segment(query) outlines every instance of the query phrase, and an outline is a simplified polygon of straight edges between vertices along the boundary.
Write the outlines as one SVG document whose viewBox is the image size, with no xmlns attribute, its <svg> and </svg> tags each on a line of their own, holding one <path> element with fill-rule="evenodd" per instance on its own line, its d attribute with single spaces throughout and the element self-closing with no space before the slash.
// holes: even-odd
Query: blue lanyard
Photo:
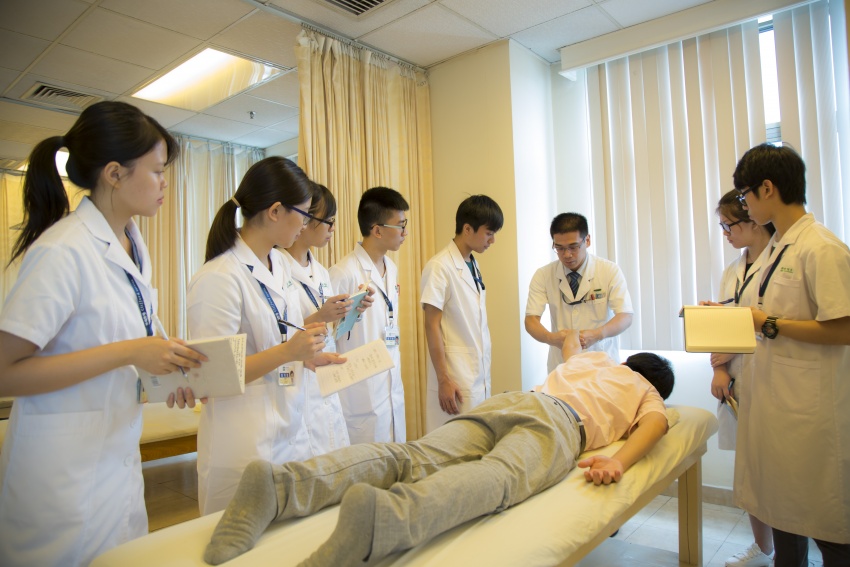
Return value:
<svg viewBox="0 0 850 567">
<path fill-rule="evenodd" d="M 756 272 L 754 270 L 744 281 L 742 286 L 740 280 L 736 280 L 736 288 L 734 296 L 734 302 L 737 307 L 740 303 L 740 300 L 747 286 L 753 278 Z"/>
<path fill-rule="evenodd" d="M 391 323 L 393 319 L 393 306 L 387 295 L 380 289 L 381 288 L 376 286 L 379 292 L 380 292 L 384 299 L 388 307 L 389 311 L 389 317 Z"/>
<path fill-rule="evenodd" d="M 315 297 L 309 288 L 304 282 L 300 282 L 306 293 L 308 297 L 315 306 L 317 311 L 320 309 L 319 304 Z M 322 298 L 322 302 L 324 305 L 324 297 L 321 290 L 322 288 L 322 284 L 319 284 L 320 296 Z"/>
<path fill-rule="evenodd" d="M 125 270 L 124 271 L 136 295 L 137 303 L 142 319 L 144 325 L 146 329 L 147 336 L 153 336 L 152 320 L 146 309 L 143 297 L 135 280 L 131 274 Z"/>
<path fill-rule="evenodd" d="M 287 334 L 287 327 L 283 322 L 286 318 L 286 307 L 284 313 L 283 317 L 282 319 L 278 309 L 269 292 L 267 287 L 264 283 L 257 280 L 257 282 L 265 296 L 265 297 L 273 312 L 280 332 L 284 337 L 284 341 Z M 252 274 L 253 272 L 253 266 L 247 265 L 246 266 Z"/>
<path fill-rule="evenodd" d="M 776 259 L 772 265 L 765 278 L 762 282 L 759 288 L 758 306 L 761 307 L 763 304 L 763 298 L 767 288 L 769 282 L 775 270 L 779 264 L 788 246 L 787 243 L 779 253 Z"/>
<path fill-rule="evenodd" d="M 472 273 L 473 279 L 475 283 L 478 292 L 482 291 L 486 289 L 483 281 L 483 277 L 479 268 L 478 269 L 477 263 L 471 253 L 470 257 L 473 268 Z M 480 283 L 480 288 L 478 287 Z"/>
</svg>

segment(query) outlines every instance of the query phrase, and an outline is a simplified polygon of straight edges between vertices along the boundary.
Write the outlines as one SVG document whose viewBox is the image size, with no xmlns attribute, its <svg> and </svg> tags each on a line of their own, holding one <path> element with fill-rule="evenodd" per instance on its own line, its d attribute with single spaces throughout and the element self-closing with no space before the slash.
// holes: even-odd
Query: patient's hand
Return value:
<svg viewBox="0 0 850 567">
<path fill-rule="evenodd" d="M 607 485 L 613 482 L 617 482 L 621 479 L 624 472 L 624 466 L 619 460 L 603 455 L 596 455 L 579 461 L 578 466 L 586 469 L 584 475 L 587 482 L 592 482 L 597 486 L 603 484 Z"/>
<path fill-rule="evenodd" d="M 598 342 L 603 338 L 601 329 L 597 328 L 598 329 L 588 329 L 580 331 L 580 344 L 583 349 L 588 349 Z"/>
</svg>

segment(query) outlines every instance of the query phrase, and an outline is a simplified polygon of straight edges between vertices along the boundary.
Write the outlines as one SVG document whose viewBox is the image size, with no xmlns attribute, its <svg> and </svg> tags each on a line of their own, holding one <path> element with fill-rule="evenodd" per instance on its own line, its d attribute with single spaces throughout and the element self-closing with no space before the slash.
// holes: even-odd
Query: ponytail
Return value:
<svg viewBox="0 0 850 567">
<path fill-rule="evenodd" d="M 70 206 L 66 192 L 55 162 L 57 151 L 64 146 L 63 136 L 55 136 L 44 140 L 36 145 L 29 158 L 29 163 L 24 182 L 23 191 L 24 220 L 21 233 L 16 241 L 9 264 L 13 263 L 49 227 L 69 213 Z"/>
<path fill-rule="evenodd" d="M 206 247 L 205 262 L 208 262 L 233 247 L 237 239 L 236 215 L 237 205 L 232 199 L 225 202 L 218 211 L 212 223 L 209 233 Z"/>
</svg>

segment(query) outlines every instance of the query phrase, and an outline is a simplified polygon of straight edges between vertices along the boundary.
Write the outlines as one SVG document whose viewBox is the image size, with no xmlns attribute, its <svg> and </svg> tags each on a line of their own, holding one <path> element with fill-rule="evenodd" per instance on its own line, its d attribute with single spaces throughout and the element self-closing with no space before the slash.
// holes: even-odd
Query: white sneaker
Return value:
<svg viewBox="0 0 850 567">
<path fill-rule="evenodd" d="M 726 567 L 771 567 L 772 563 L 772 554 L 769 556 L 763 553 L 757 543 L 754 542 L 750 547 L 726 559 L 725 564 Z"/>
</svg>

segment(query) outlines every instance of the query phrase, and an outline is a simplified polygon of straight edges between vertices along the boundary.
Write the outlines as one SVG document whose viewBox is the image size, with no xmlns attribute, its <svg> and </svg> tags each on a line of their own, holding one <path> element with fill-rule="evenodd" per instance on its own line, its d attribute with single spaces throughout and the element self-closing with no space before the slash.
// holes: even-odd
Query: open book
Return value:
<svg viewBox="0 0 850 567">
<path fill-rule="evenodd" d="M 756 341 L 751 309 L 744 307 L 712 306 L 683 306 L 685 346 L 686 352 L 719 353 L 753 353 L 756 346 Z"/>
<path fill-rule="evenodd" d="M 393 368 L 394 364 L 383 339 L 378 339 L 341 355 L 347 359 L 345 363 L 322 366 L 316 369 L 316 375 L 322 396 L 326 396 L 366 379 Z"/>
<path fill-rule="evenodd" d="M 187 341 L 187 345 L 208 357 L 208 361 L 202 363 L 199 368 L 184 368 L 186 376 L 179 370 L 166 375 L 153 375 L 141 369 L 137 369 L 148 402 L 159 402 L 166 401 L 169 395 L 180 387 L 191 388 L 196 399 L 229 396 L 244 393 L 245 383 L 245 366 L 246 334 L 209 338 Z"/>
</svg>

